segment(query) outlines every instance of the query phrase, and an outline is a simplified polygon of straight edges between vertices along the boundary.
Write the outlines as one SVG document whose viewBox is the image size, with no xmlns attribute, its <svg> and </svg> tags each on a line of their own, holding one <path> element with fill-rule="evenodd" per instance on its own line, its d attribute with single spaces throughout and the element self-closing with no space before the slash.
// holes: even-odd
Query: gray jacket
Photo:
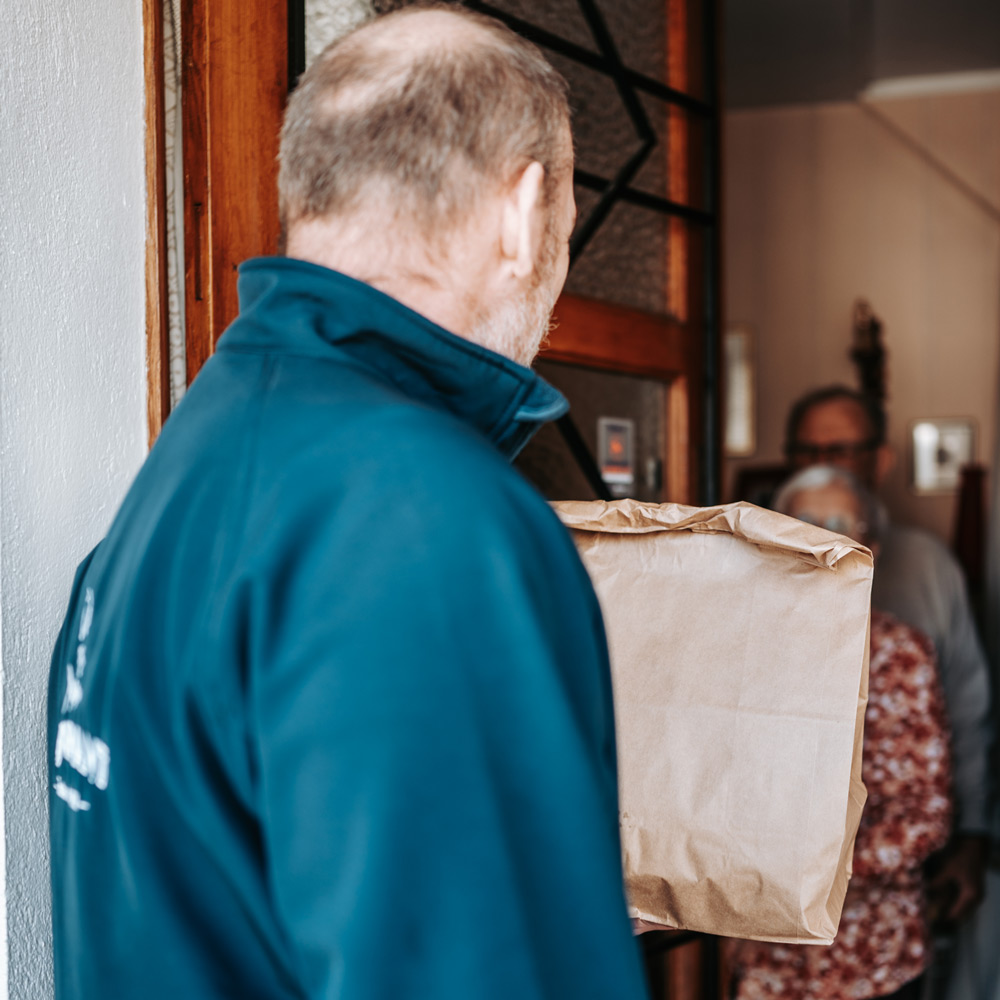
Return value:
<svg viewBox="0 0 1000 1000">
<path fill-rule="evenodd" d="M 957 830 L 968 833 L 988 831 L 990 780 L 988 759 L 992 736 L 990 713 L 990 687 L 987 663 L 973 622 L 962 571 L 950 552 L 932 535 L 917 529 L 891 524 L 883 537 L 875 573 L 872 598 L 874 606 L 927 633 L 936 648 L 952 734 L 954 781 L 957 809 Z"/>
</svg>

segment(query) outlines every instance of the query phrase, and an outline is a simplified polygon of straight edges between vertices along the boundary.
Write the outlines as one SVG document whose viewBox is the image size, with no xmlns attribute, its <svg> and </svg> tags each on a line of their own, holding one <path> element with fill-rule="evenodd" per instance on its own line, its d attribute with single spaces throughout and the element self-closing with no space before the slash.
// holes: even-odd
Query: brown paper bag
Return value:
<svg viewBox="0 0 1000 1000">
<path fill-rule="evenodd" d="M 563 502 L 553 505 L 573 534 L 602 604 L 611 652 L 619 752 L 621 829 L 630 915 L 655 924 L 737 937 L 786 942 L 830 943 L 836 932 L 850 874 L 854 840 L 866 795 L 861 779 L 861 757 L 868 679 L 871 552 L 849 539 L 746 503 L 704 509 L 626 501 Z"/>
</svg>

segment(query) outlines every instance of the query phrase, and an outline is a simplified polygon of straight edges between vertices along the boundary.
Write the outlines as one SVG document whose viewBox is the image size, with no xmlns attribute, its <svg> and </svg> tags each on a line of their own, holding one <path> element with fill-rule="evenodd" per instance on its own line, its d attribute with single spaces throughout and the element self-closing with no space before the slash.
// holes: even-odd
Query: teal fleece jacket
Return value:
<svg viewBox="0 0 1000 1000">
<path fill-rule="evenodd" d="M 612 697 L 599 604 L 570 539 L 541 497 L 508 463 L 540 423 L 564 412 L 564 399 L 530 371 L 449 333 L 374 289 L 321 267 L 288 259 L 256 259 L 243 264 L 239 280 L 241 312 L 165 427 L 103 541 L 79 568 L 52 665 L 48 713 L 55 981 L 57 1000 L 321 1000 L 626 1000 L 646 995 L 622 892 Z"/>
</svg>

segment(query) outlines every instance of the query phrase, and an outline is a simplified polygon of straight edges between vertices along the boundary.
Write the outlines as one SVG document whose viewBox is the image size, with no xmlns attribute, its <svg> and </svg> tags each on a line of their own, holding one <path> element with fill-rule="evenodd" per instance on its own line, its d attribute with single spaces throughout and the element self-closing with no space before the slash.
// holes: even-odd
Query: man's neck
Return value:
<svg viewBox="0 0 1000 1000">
<path fill-rule="evenodd" d="M 414 247 L 414 241 L 399 240 L 399 234 L 384 230 L 361 234 L 357 226 L 343 226 L 333 233 L 328 223 L 307 223 L 298 224 L 288 238 L 287 256 L 318 264 L 374 287 L 455 335 L 468 337 L 478 315 L 473 281 L 449 260 L 446 265 L 437 264 L 422 248 Z"/>
</svg>

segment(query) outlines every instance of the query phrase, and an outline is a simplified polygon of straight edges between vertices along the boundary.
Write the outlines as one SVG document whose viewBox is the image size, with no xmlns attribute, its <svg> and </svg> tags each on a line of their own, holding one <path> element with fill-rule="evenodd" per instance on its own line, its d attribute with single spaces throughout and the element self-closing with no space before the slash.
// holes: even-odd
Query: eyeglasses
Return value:
<svg viewBox="0 0 1000 1000">
<path fill-rule="evenodd" d="M 862 442 L 833 442 L 826 444 L 795 443 L 789 448 L 790 456 L 796 459 L 804 459 L 807 464 L 824 464 L 837 461 L 852 460 L 874 451 L 879 447 L 879 442 L 873 438 Z"/>
</svg>

